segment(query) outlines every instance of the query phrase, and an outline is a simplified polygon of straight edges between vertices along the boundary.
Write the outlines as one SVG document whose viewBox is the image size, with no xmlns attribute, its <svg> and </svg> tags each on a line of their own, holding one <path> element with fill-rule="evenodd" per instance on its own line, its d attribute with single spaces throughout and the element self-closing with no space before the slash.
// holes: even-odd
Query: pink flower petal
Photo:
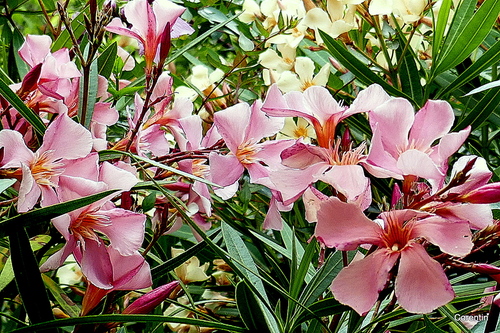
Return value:
<svg viewBox="0 0 500 333">
<path fill-rule="evenodd" d="M 54 150 L 53 157 L 55 159 L 59 158 L 74 159 L 84 157 L 89 154 L 92 148 L 92 137 L 90 132 L 84 127 L 74 121 L 65 114 L 61 114 L 49 126 L 44 136 L 44 140 L 42 145 L 38 151 L 43 152 L 50 150 Z"/>
<path fill-rule="evenodd" d="M 109 218 L 111 224 L 95 226 L 95 229 L 100 231 L 108 237 L 110 241 L 110 245 L 123 255 L 131 255 L 137 251 L 142 244 L 144 237 L 144 231 L 145 215 L 118 208 L 106 211 L 102 210 L 98 211 L 98 214 L 103 215 Z"/>
<path fill-rule="evenodd" d="M 448 219 L 466 221 L 468 221 L 474 229 L 482 229 L 493 223 L 493 216 L 491 208 L 488 204 L 450 204 L 445 206 L 436 208 L 435 213 Z"/>
<path fill-rule="evenodd" d="M 245 169 L 239 161 L 234 155 L 221 155 L 214 153 L 210 153 L 209 158 L 210 169 L 211 179 L 214 183 L 223 187 L 230 185 L 236 182 L 242 175 Z"/>
<path fill-rule="evenodd" d="M 3 149 L 3 159 L 1 160 L 2 168 L 17 168 L 21 167 L 21 164 L 29 165 L 34 159 L 34 153 L 29 149 L 27 147 L 21 134 L 17 131 L 5 129 L 0 131 L 0 145 Z"/>
<path fill-rule="evenodd" d="M 367 218 L 356 204 L 341 202 L 337 197 L 332 197 L 327 200 L 322 202 L 320 208 L 317 212 L 317 217 L 318 221 L 316 226 L 315 235 L 320 241 L 328 247 L 335 247 L 340 250 L 355 250 L 359 245 L 366 244 L 373 244 L 382 246 L 381 229 L 379 225 Z"/>
<path fill-rule="evenodd" d="M 420 244 L 413 243 L 401 252 L 401 258 L 397 277 L 395 283 L 395 291 L 399 304 L 407 311 L 413 313 L 429 313 L 437 308 L 446 304 L 454 299 L 454 293 L 449 281 L 440 264 L 431 258 Z"/>
<path fill-rule="evenodd" d="M 326 169 L 330 167 L 330 165 L 326 163 L 317 163 L 305 169 L 293 169 L 273 170 L 270 174 L 270 179 L 273 184 L 275 184 L 275 189 L 281 193 L 283 202 L 286 205 L 291 203 L 297 199 L 309 186 L 318 179 L 315 176 L 322 173 Z"/>
<path fill-rule="evenodd" d="M 410 142 L 413 142 L 417 148 L 424 149 L 431 146 L 433 142 L 447 134 L 450 130 L 453 124 L 455 116 L 449 102 L 430 100 L 416 113 L 414 122 L 409 135 Z"/>
<path fill-rule="evenodd" d="M 263 229 L 281 230 L 283 227 L 283 223 L 280 212 L 279 211 L 277 207 L 276 200 L 277 199 L 271 198 L 270 205 L 263 223 Z"/>
<path fill-rule="evenodd" d="M 370 193 L 369 186 L 369 179 L 365 176 L 363 168 L 359 165 L 336 165 L 322 175 L 318 176 L 318 179 L 323 181 L 333 186 L 338 191 L 344 195 L 349 202 L 355 201 L 359 196 L 365 194 L 368 188 L 368 193 Z"/>
<path fill-rule="evenodd" d="M 155 0 L 152 5 L 154 13 L 157 19 L 156 30 L 159 33 L 163 32 L 167 23 L 169 23 L 172 28 L 177 21 L 177 20 L 183 13 L 187 9 L 174 3 L 168 0 Z"/>
<path fill-rule="evenodd" d="M 88 238 L 85 243 L 85 251 L 82 251 L 82 256 L 80 264 L 82 269 L 82 272 L 92 284 L 102 289 L 111 289 L 113 286 L 113 272 L 112 270 L 113 266 L 108 254 L 106 247 L 103 243 L 98 243 Z"/>
<path fill-rule="evenodd" d="M 401 153 L 397 162 L 397 166 L 401 171 L 402 175 L 413 175 L 421 177 L 429 180 L 442 181 L 445 175 L 441 173 L 435 164 L 431 159 L 428 154 L 415 149 L 411 149 L 405 151 Z"/>
<path fill-rule="evenodd" d="M 387 101 L 391 99 L 391 98 L 379 84 L 373 84 L 368 87 L 360 91 L 346 113 L 346 115 L 351 115 L 356 113 L 372 111 L 377 107 Z"/>
<path fill-rule="evenodd" d="M 313 116 L 319 121 L 323 127 L 327 122 L 332 121 L 336 124 L 343 118 L 343 112 L 345 109 L 345 107 L 341 107 L 326 88 L 318 86 L 311 86 L 304 91 L 304 97 L 305 103 Z"/>
<path fill-rule="evenodd" d="M 373 306 L 377 300 L 380 292 L 383 290 L 388 280 L 389 272 L 397 261 L 399 254 L 395 253 L 390 253 L 386 248 L 381 248 L 361 260 L 352 262 L 350 265 L 341 270 L 330 286 L 334 297 L 341 303 L 350 306 L 360 315 L 365 315 Z"/>
<path fill-rule="evenodd" d="M 251 138 L 246 138 L 247 128 L 249 126 L 251 114 L 251 110 L 249 105 L 245 103 L 240 103 L 215 113 L 214 118 L 214 123 L 219 131 L 231 152 L 236 153 L 240 145 L 244 143 L 246 139 L 253 139 Z M 256 141 L 261 138 L 252 138 Z"/>
<path fill-rule="evenodd" d="M 60 250 L 50 256 L 40 267 L 40 272 L 46 272 L 54 270 L 58 268 L 63 265 L 63 264 L 67 258 L 73 251 L 76 246 L 76 241 L 74 237 L 71 237 L 64 245 Z"/>
<path fill-rule="evenodd" d="M 42 192 L 40 188 L 33 177 L 29 168 L 24 164 L 22 164 L 22 175 L 23 173 L 21 184 L 19 189 L 19 193 L 17 205 L 18 212 L 26 212 L 35 206 L 39 199 Z"/>
<path fill-rule="evenodd" d="M 438 246 L 443 252 L 460 257 L 467 255 L 471 250 L 473 246 L 472 239 L 472 235 L 469 227 L 469 223 L 465 221 L 450 221 L 438 216 L 433 216 L 421 220 L 416 223 L 412 231 L 412 238 L 422 236 L 432 243 Z"/>
<path fill-rule="evenodd" d="M 263 102 L 257 101 L 252 104 L 251 109 L 251 113 L 247 130 L 246 134 L 246 138 L 252 138 L 258 140 L 262 138 L 271 136 L 275 134 L 283 128 L 284 124 L 284 118 L 270 117 L 265 114 L 261 109 Z"/>
<path fill-rule="evenodd" d="M 51 38 L 46 35 L 27 35 L 25 41 L 19 50 L 19 54 L 24 61 L 31 67 L 44 62 L 46 56 L 50 53 L 50 49 L 52 42 Z"/>
<path fill-rule="evenodd" d="M 144 43 L 144 39 L 138 34 L 135 32 L 124 26 L 120 18 L 115 17 L 106 27 L 106 30 L 113 33 L 129 37 L 134 38 L 138 40 L 142 43 Z"/>
</svg>

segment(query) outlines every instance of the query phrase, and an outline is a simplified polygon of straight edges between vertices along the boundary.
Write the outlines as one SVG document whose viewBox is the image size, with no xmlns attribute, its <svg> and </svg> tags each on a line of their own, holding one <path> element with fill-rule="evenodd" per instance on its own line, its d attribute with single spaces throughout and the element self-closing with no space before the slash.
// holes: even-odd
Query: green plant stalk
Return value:
<svg viewBox="0 0 500 333">
<path fill-rule="evenodd" d="M 394 68 L 392 64 L 392 60 L 389 54 L 388 49 L 385 42 L 384 37 L 381 31 L 378 20 L 374 20 L 374 22 L 373 26 L 378 39 L 379 39 L 381 48 L 387 63 L 388 69 L 388 73 L 394 87 L 399 90 L 399 84 L 396 73 L 397 69 Z"/>
</svg>

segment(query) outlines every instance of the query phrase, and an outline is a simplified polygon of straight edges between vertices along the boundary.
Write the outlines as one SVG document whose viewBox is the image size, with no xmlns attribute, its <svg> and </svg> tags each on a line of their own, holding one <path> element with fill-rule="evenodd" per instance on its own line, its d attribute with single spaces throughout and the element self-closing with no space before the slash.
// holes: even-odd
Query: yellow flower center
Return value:
<svg viewBox="0 0 500 333">
<path fill-rule="evenodd" d="M 97 210 L 83 211 L 76 220 L 70 225 L 69 229 L 72 234 L 78 239 L 83 247 L 85 247 L 85 239 L 90 239 L 95 241 L 99 241 L 100 239 L 95 229 L 101 226 L 109 226 L 111 222 L 109 217 L 105 215 L 96 213 Z"/>
<path fill-rule="evenodd" d="M 236 155 L 236 156 L 241 163 L 244 164 L 250 164 L 254 163 L 258 160 L 257 159 L 254 155 L 260 150 L 252 140 L 249 140 L 239 145 Z"/>
<path fill-rule="evenodd" d="M 64 169 L 64 164 L 60 162 L 60 159 L 53 160 L 53 150 L 49 150 L 40 154 L 36 152 L 34 161 L 30 165 L 31 172 L 34 179 L 37 184 L 42 185 L 56 187 L 58 186 L 52 182 L 52 177 L 58 176 L 63 173 Z"/>
</svg>

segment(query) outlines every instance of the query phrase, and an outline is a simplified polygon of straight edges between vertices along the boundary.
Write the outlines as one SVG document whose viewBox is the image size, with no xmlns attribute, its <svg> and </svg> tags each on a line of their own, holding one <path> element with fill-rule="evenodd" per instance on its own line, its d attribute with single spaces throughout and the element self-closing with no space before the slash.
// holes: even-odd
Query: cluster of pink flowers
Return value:
<svg viewBox="0 0 500 333">
<path fill-rule="evenodd" d="M 51 53 L 49 37 L 29 36 L 19 54 L 32 69 L 24 81 L 11 87 L 48 125 L 40 146 L 29 124 L 11 107 L 2 102 L 0 141 L 2 176 L 18 178 L 18 212 L 26 212 L 38 205 L 43 207 L 112 189 L 127 193 L 139 181 L 136 170 L 128 161 L 100 162 L 98 152 L 105 149 L 123 150 L 164 163 L 176 163 L 178 169 L 219 185 L 211 191 L 206 183 L 166 172 L 159 168 L 151 168 L 151 175 L 157 179 L 175 176 L 174 182 L 164 186 L 186 202 L 190 214 L 203 230 L 210 228 L 212 193 L 227 200 L 237 192 L 240 178 L 247 171 L 251 183 L 267 186 L 272 195 L 263 228 L 282 229 L 280 211 L 290 210 L 296 201 L 303 197 L 307 221 L 316 223 L 315 236 L 322 245 L 345 251 L 369 244 L 374 246 L 364 258 L 351 262 L 334 280 L 331 287 L 335 299 L 364 315 L 373 307 L 381 291 L 393 281 L 396 296 L 402 308 L 415 313 L 428 313 L 453 299 L 454 293 L 440 263 L 429 256 L 426 249 L 432 243 L 449 256 L 464 257 L 473 249 L 472 231 L 494 223 L 489 203 L 499 201 L 500 185 L 489 182 L 491 174 L 482 158 L 466 156 L 456 162 L 447 182 L 448 161 L 467 139 L 470 129 L 449 133 L 455 119 L 451 106 L 443 101 L 429 101 L 416 114 L 408 100 L 388 96 L 379 85 L 373 85 L 363 90 L 349 107 L 337 102 L 326 88 L 313 86 L 302 92 L 281 93 L 276 85 L 271 86 L 264 101 L 256 101 L 251 105 L 241 102 L 215 113 L 212 126 L 204 131 L 201 118 L 194 114 L 191 100 L 173 96 L 171 76 L 161 70 L 170 46 L 170 39 L 193 31 L 180 17 L 185 9 L 167 0 L 134 0 L 127 3 L 124 12 L 131 27 L 125 27 L 117 17 L 107 27 L 107 31 L 138 39 L 145 60 L 148 83 L 146 97 L 136 94 L 134 102 L 135 114 L 128 119 L 129 132 L 118 142 L 108 142 L 105 129 L 118 121 L 118 112 L 106 101 L 106 79 L 99 79 L 99 97 L 89 130 L 74 121 L 78 104 L 78 87 L 81 74 L 65 49 Z M 65 239 L 65 245 L 42 264 L 41 271 L 57 269 L 70 254 L 74 255 L 89 283 L 84 304 L 84 312 L 90 311 L 110 290 L 131 290 L 151 286 L 150 267 L 139 251 L 144 239 L 145 215 L 132 211 L 128 203 L 110 197 L 56 218 L 52 222 Z M 370 177 L 393 178 L 396 184 L 391 206 L 372 221 L 363 213 L 372 203 Z M 304 118 L 313 128 L 317 138 L 309 144 L 303 139 L 271 139 L 283 128 L 285 117 Z M 367 115 L 373 134 L 370 142 L 355 145 L 346 126 L 339 126 L 346 118 L 358 114 Z M 158 226 L 165 222 L 168 202 L 158 196 L 153 220 Z M 328 183 L 333 194 L 329 198 L 315 187 L 316 182 Z M 167 132 L 175 139 L 175 146 L 166 137 Z"/>
</svg>

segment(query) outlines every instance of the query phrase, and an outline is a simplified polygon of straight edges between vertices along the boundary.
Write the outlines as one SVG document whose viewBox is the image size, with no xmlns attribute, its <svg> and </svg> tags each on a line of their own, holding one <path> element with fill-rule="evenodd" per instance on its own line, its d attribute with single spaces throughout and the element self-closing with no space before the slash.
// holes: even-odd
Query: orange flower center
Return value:
<svg viewBox="0 0 500 333">
<path fill-rule="evenodd" d="M 241 163 L 244 164 L 251 164 L 257 162 L 257 157 L 256 159 L 255 154 L 260 150 L 252 140 L 247 140 L 247 141 L 241 144 L 240 145 L 236 153 L 236 156 Z"/>
<path fill-rule="evenodd" d="M 407 245 L 411 239 L 411 233 L 414 226 L 416 222 L 416 218 L 411 219 L 405 222 L 398 221 L 391 213 L 387 217 L 382 235 L 382 238 L 385 246 L 389 249 L 394 252 L 399 252 L 403 250 Z"/>
<path fill-rule="evenodd" d="M 111 222 L 109 217 L 105 215 L 96 213 L 97 210 L 91 210 L 82 212 L 77 219 L 73 222 L 69 228 L 70 232 L 79 240 L 83 247 L 85 247 L 85 239 L 90 239 L 95 241 L 99 241 L 100 239 L 96 231 L 94 231 L 100 227 L 98 226 L 109 226 Z"/>
<path fill-rule="evenodd" d="M 53 159 L 53 150 L 49 150 L 40 154 L 36 152 L 34 161 L 30 165 L 30 169 L 33 177 L 38 185 L 42 185 L 56 187 L 58 186 L 52 181 L 52 177 L 58 176 L 63 173 L 64 169 L 64 164 L 60 162 L 60 159 Z"/>
</svg>

